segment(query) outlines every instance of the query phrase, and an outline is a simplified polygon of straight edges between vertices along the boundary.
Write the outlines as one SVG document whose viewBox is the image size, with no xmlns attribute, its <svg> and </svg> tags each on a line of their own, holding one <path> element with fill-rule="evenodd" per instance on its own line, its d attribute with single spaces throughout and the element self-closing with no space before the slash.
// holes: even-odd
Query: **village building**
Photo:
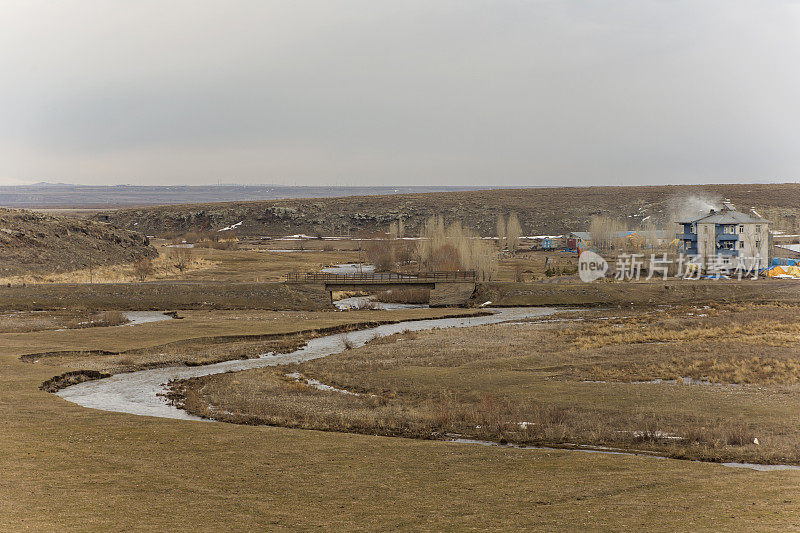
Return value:
<svg viewBox="0 0 800 533">
<path fill-rule="evenodd" d="M 736 211 L 732 204 L 726 200 L 719 211 L 713 209 L 707 214 L 696 219 L 677 222 L 683 226 L 683 232 L 677 235 L 684 252 L 695 257 L 694 262 L 708 269 L 713 265 L 725 271 L 739 266 L 749 269 L 760 269 L 769 266 L 771 249 L 770 234 L 770 222 L 753 211 L 749 214 Z"/>
<path fill-rule="evenodd" d="M 576 251 L 585 248 L 591 244 L 591 233 L 587 231 L 570 232 L 566 238 L 566 248 L 571 251 Z"/>
<path fill-rule="evenodd" d="M 660 230 L 627 230 L 615 232 L 611 237 L 612 244 L 611 248 L 616 248 L 637 251 L 641 251 L 652 250 L 669 245 L 674 238 L 674 234 L 672 232 Z M 598 246 L 598 243 L 590 231 L 578 231 L 569 233 L 566 240 L 566 246 L 568 250 L 573 251 L 591 249 Z"/>
</svg>

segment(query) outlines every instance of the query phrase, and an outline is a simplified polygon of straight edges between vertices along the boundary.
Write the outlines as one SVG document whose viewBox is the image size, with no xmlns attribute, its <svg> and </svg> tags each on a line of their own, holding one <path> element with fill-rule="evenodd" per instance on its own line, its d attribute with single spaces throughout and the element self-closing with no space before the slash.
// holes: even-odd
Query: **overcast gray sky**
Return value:
<svg viewBox="0 0 800 533">
<path fill-rule="evenodd" d="M 2 0 L 0 11 L 0 185 L 44 180 L 76 183 L 187 184 L 217 183 L 482 185 L 629 184 L 795 180 L 800 165 L 800 5 L 796 1 L 606 1 L 427 0 L 219 1 L 73 1 Z"/>
</svg>

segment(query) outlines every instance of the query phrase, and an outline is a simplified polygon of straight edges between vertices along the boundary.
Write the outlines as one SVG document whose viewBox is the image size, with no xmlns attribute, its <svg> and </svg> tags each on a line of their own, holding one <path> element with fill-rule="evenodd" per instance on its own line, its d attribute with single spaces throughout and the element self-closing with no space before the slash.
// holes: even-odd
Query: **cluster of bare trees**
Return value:
<svg viewBox="0 0 800 533">
<path fill-rule="evenodd" d="M 182 273 L 191 266 L 193 258 L 192 249 L 188 247 L 174 247 L 169 254 L 169 264 Z M 140 259 L 133 264 L 133 270 L 134 276 L 142 282 L 153 276 L 156 272 L 156 266 L 151 258 L 145 257 Z"/>
<path fill-rule="evenodd" d="M 480 280 L 490 280 L 495 276 L 497 267 L 495 254 L 493 246 L 457 221 L 446 227 L 442 216 L 433 216 L 426 221 L 422 228 L 416 250 L 419 263 L 421 269 L 431 271 L 458 270 L 475 270 Z"/>
<path fill-rule="evenodd" d="M 601 251 L 616 250 L 625 250 L 632 251 L 646 249 L 659 250 L 669 248 L 671 239 L 662 241 L 659 237 L 659 226 L 650 220 L 645 220 L 642 224 L 642 228 L 629 236 L 624 222 L 607 216 L 593 216 L 590 221 L 591 246 Z"/>
<path fill-rule="evenodd" d="M 413 259 L 413 253 L 412 246 L 408 241 L 388 240 L 377 240 L 367 245 L 364 250 L 366 255 L 366 261 L 374 265 L 377 271 L 382 272 L 391 271 L 399 263 L 403 264 L 408 263 Z"/>
<path fill-rule="evenodd" d="M 620 236 L 625 230 L 625 226 L 619 221 L 607 216 L 593 216 L 590 221 L 590 226 L 591 242 L 592 246 L 602 251 L 621 246 L 622 240 Z"/>
<path fill-rule="evenodd" d="M 507 249 L 510 253 L 515 253 L 519 245 L 520 238 L 522 237 L 523 232 L 516 213 L 512 213 L 506 219 L 502 214 L 498 215 L 497 224 L 497 229 L 498 245 L 501 250 Z"/>
<path fill-rule="evenodd" d="M 395 239 L 398 238 L 403 238 L 405 235 L 405 224 L 403 218 L 400 218 L 399 220 L 390 223 L 388 232 L 390 237 Z"/>
</svg>

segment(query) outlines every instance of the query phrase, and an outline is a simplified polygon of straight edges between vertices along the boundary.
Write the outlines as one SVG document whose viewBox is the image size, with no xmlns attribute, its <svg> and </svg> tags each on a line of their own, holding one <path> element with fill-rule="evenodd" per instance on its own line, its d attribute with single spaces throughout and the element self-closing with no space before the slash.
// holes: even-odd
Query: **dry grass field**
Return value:
<svg viewBox="0 0 800 533">
<path fill-rule="evenodd" d="M 166 241 L 156 240 L 156 268 L 146 283 L 134 282 L 132 266 L 93 269 L 90 285 L 87 269 L 36 278 L 39 284 L 0 286 L 0 520 L 1 530 L 109 529 L 206 530 L 220 523 L 230 530 L 332 530 L 597 529 L 800 529 L 800 473 L 758 472 L 679 460 L 558 450 L 528 450 L 449 443 L 433 439 L 449 433 L 500 441 L 562 445 L 579 442 L 652 451 L 676 457 L 798 463 L 796 435 L 800 358 L 792 344 L 800 332 L 796 327 L 800 289 L 795 282 L 586 284 L 544 274 L 544 255 L 537 252 L 499 259 L 498 282 L 481 285 L 471 304 L 595 306 L 528 323 L 398 335 L 309 364 L 220 375 L 186 383 L 182 389 L 188 409 L 203 414 L 211 403 L 231 409 L 230 424 L 168 420 L 85 409 L 38 388 L 46 381 L 69 372 L 119 373 L 170 365 L 198 365 L 294 349 L 317 335 L 401 320 L 476 312 L 468 309 L 435 309 L 334 311 L 320 287 L 290 286 L 277 282 L 288 271 L 317 271 L 325 266 L 368 258 L 358 241 L 309 240 L 293 253 L 268 250 L 295 248 L 300 241 L 242 240 L 235 245 L 192 249 L 190 262 L 180 270 Z M 121 310 L 177 310 L 181 320 L 109 328 Z M 358 396 L 321 392 L 284 376 L 291 371 L 363 394 Z M 680 377 L 713 381 L 714 385 L 651 384 L 635 382 Z M 566 272 L 574 266 L 574 254 L 550 254 Z M 696 308 L 657 305 L 696 301 Z M 710 301 L 725 301 L 725 305 L 702 307 Z"/>
<path fill-rule="evenodd" d="M 351 263 L 359 260 L 358 252 L 333 250 L 301 251 L 294 253 L 272 252 L 265 248 L 253 248 L 238 250 L 220 250 L 199 248 L 192 251 L 199 259 L 209 262 L 211 267 L 186 273 L 183 279 L 194 280 L 221 280 L 254 282 L 279 281 L 289 272 L 315 272 L 324 267 L 342 263 Z"/>
<path fill-rule="evenodd" d="M 254 283 L 208 282 L 167 281 L 161 282 L 105 284 L 46 284 L 6 287 L 0 287 L 0 311 L 58 311 L 67 308 L 82 312 L 94 312 L 108 310 L 241 309 L 325 310 L 331 307 L 329 294 L 317 286 L 290 286 L 280 282 Z"/>
<path fill-rule="evenodd" d="M 207 530 L 220 523 L 228 530 L 304 530 L 321 528 L 358 530 L 571 529 L 785 529 L 800 528 L 800 476 L 795 472 L 757 472 L 709 464 L 626 456 L 540 450 L 521 450 L 330 432 L 159 419 L 84 409 L 38 389 L 39 383 L 68 368 L 21 361 L 20 355 L 51 350 L 105 350 L 121 352 L 216 335 L 285 333 L 340 321 L 384 316 L 378 311 L 312 314 L 186 313 L 183 320 L 126 327 L 0 334 L 0 470 L 0 528 L 7 531 L 68 529 Z M 392 349 L 453 333 L 443 331 L 397 342 L 369 346 L 363 350 Z M 500 326 L 511 330 L 546 329 L 546 325 Z M 460 332 L 454 346 L 481 338 Z M 414 310 L 421 315 L 436 311 Z"/>
<path fill-rule="evenodd" d="M 479 328 L 467 334 L 454 330 L 402 334 L 374 341 L 365 347 L 301 365 L 211 376 L 183 382 L 182 391 L 188 411 L 233 422 L 435 439 L 448 434 L 494 441 L 557 446 L 577 444 L 651 450 L 668 456 L 705 460 L 800 464 L 800 449 L 796 437 L 800 416 L 796 409 L 800 396 L 800 350 L 798 346 L 800 307 L 784 305 L 735 305 L 662 307 L 655 310 L 573 312 L 556 319 Z M 316 390 L 285 376 L 289 371 L 359 395 Z M 675 383 L 650 383 L 654 380 L 679 380 Z M 696 384 L 683 384 L 683 378 L 694 380 Z M 208 405 L 226 414 L 215 415 Z"/>
<path fill-rule="evenodd" d="M 479 283 L 471 303 L 479 304 L 489 301 L 496 307 L 539 306 L 629 306 L 650 307 L 662 304 L 682 305 L 688 302 L 699 304 L 718 302 L 744 302 L 755 303 L 774 302 L 795 303 L 800 301 L 800 284 L 793 280 L 764 279 L 754 280 L 701 280 L 693 281 L 673 280 L 663 281 L 656 279 L 650 281 L 628 282 L 600 281 L 588 284 L 569 276 L 530 283 L 502 282 Z"/>
<path fill-rule="evenodd" d="M 169 247 L 164 239 L 153 239 L 152 243 L 159 254 L 152 259 L 152 272 L 147 274 L 145 281 L 162 280 L 224 281 L 240 282 L 262 282 L 279 280 L 289 271 L 317 271 L 324 266 L 357 261 L 360 253 L 346 245 L 336 248 L 323 250 L 320 245 L 315 251 L 300 251 L 296 253 L 272 252 L 268 247 L 245 245 L 228 249 L 219 249 L 198 247 L 189 249 Z M 63 272 L 37 272 L 0 277 L 0 285 L 40 284 L 51 283 L 125 283 L 141 281 L 134 262 L 115 265 L 103 265 Z"/>
<path fill-rule="evenodd" d="M 129 321 L 121 311 L 107 311 L 96 313 L 74 310 L 56 310 L 54 311 L 24 312 L 10 312 L 0 313 L 0 333 L 11 333 L 66 329 L 76 329 L 94 327 L 119 326 Z"/>
<path fill-rule="evenodd" d="M 26 346 L 22 360 L 33 364 L 50 366 L 71 371 L 86 370 L 112 374 L 173 365 L 199 366 L 234 359 L 248 359 L 270 352 L 283 353 L 295 350 L 312 338 L 327 334 L 350 331 L 394 322 L 424 318 L 436 318 L 477 314 L 475 310 L 441 309 L 409 309 L 393 312 L 364 310 L 349 312 L 231 311 L 179 311 L 180 320 L 170 320 L 150 325 L 151 336 L 142 340 L 138 336 L 140 326 L 115 330 L 97 329 L 94 335 L 77 335 L 86 344 L 77 344 L 67 340 L 72 349 L 63 349 L 60 343 L 67 337 L 59 331 L 39 333 L 33 342 L 30 335 L 6 335 L 2 340 L 9 346 Z"/>
<path fill-rule="evenodd" d="M 557 279 L 563 275 L 575 277 L 577 273 L 577 263 L 578 257 L 576 253 L 557 251 L 548 252 L 538 251 L 517 253 L 512 257 L 501 257 L 498 261 L 497 273 L 494 282 L 528 282 L 544 280 Z M 553 263 L 550 272 L 551 276 L 547 275 L 548 267 L 546 259 Z"/>
</svg>

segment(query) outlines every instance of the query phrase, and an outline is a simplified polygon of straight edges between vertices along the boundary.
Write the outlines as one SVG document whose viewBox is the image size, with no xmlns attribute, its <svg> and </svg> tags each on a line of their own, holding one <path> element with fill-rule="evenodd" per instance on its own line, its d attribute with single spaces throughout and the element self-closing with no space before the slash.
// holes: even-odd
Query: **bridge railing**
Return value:
<svg viewBox="0 0 800 533">
<path fill-rule="evenodd" d="M 441 272 L 423 272 L 415 274 L 392 272 L 350 273 L 345 274 L 325 273 L 288 273 L 285 277 L 285 283 L 407 283 L 436 281 L 443 282 L 473 282 L 477 279 L 475 271 L 445 271 Z"/>
</svg>

